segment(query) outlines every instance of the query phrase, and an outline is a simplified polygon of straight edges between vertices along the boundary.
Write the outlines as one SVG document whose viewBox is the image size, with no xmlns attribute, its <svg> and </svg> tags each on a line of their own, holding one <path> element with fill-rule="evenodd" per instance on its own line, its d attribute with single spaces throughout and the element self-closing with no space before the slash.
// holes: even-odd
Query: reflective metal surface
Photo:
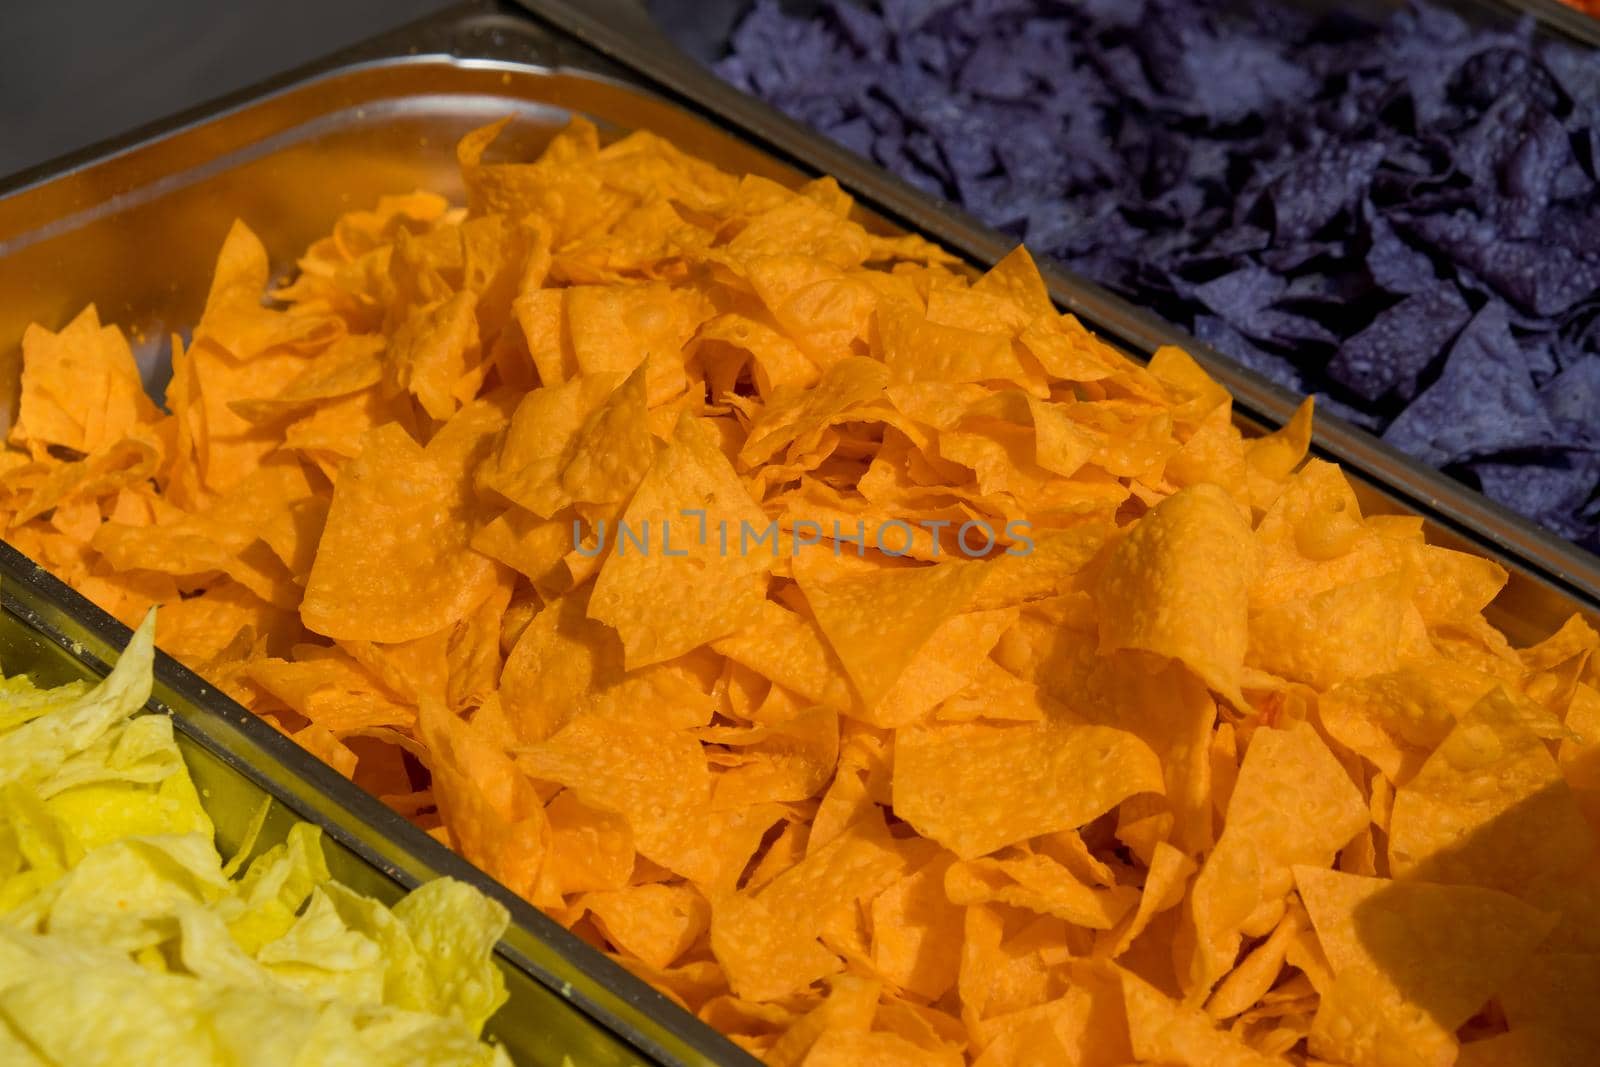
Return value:
<svg viewBox="0 0 1600 1067">
<path fill-rule="evenodd" d="M 865 159 L 815 133 L 762 102 L 734 90 L 682 52 L 655 27 L 637 0 L 518 0 L 548 26 L 563 28 L 646 78 L 656 89 L 706 113 L 809 173 L 831 173 L 867 207 L 958 252 L 979 265 L 996 262 L 1015 243 L 948 203 L 918 190 Z M 1336 417 L 1319 415 L 1314 446 L 1319 454 L 1342 463 L 1356 482 L 1368 510 L 1417 512 L 1427 518 L 1434 541 L 1495 556 L 1513 573 L 1514 581 L 1501 603 L 1515 608 L 1497 618 L 1517 640 L 1541 633 L 1542 624 L 1526 627 L 1524 616 L 1543 617 L 1570 595 L 1589 612 L 1600 612 L 1600 559 Z M 1177 344 L 1192 353 L 1235 397 L 1244 422 L 1267 426 L 1282 425 L 1300 398 L 1240 366 L 1181 331 L 1054 262 L 1041 259 L 1041 268 L 1056 303 L 1135 355 L 1145 356 L 1164 344 Z M 1485 18 L 1545 5 L 1501 0 L 1458 0 L 1456 6 Z M 1567 32 L 1567 12 L 1550 10 L 1548 32 Z M 1583 24 L 1571 33 L 1600 43 L 1600 27 Z M 1369 0 L 1372 5 L 1393 7 L 1392 0 Z"/>
<path fill-rule="evenodd" d="M 578 111 L 613 131 L 638 125 L 669 126 L 690 148 L 717 154 L 724 138 L 704 123 L 678 130 L 683 116 L 614 79 L 550 70 L 579 56 L 569 43 L 480 4 L 407 31 L 261 93 L 172 123 L 170 129 L 11 180 L 0 194 L 0 375 L 8 420 L 15 402 L 20 334 L 30 320 L 59 328 L 87 302 L 131 333 L 148 383 L 164 382 L 168 332 L 188 330 L 203 306 L 217 249 L 234 217 L 245 219 L 265 241 L 277 272 L 346 210 L 368 205 L 379 195 L 424 187 L 448 194 L 460 191 L 453 146 L 462 133 L 508 114 L 516 116 L 508 147 L 534 153 Z M 334 873 L 356 888 L 392 901 L 405 889 L 442 873 L 473 882 L 511 908 L 514 922 L 499 951 L 513 999 L 491 1022 L 491 1031 L 522 1065 L 591 1064 L 754 1064 L 751 1057 L 354 786 L 179 664 L 159 658 L 155 702 L 173 716 L 226 848 L 236 843 L 264 794 L 278 800 L 264 845 L 301 817 L 325 828 Z M 0 545 L 0 665 L 50 681 L 100 672 L 128 638 L 126 629 L 7 545 Z M 776 176 L 792 174 L 744 148 L 727 164 Z M 507 52 L 545 66 L 482 58 Z M 585 56 L 587 71 L 607 67 L 598 57 Z"/>
<path fill-rule="evenodd" d="M 681 1030 L 689 1019 L 670 1005 L 641 1002 L 640 993 L 656 996 L 629 977 L 618 983 L 605 959 L 573 962 L 575 939 L 299 749 L 296 745 L 165 656 L 158 656 L 153 709 L 173 716 L 179 743 L 226 856 L 239 848 L 251 817 L 268 797 L 274 802 L 256 846 L 257 852 L 280 842 L 297 819 L 313 822 L 325 830 L 325 850 L 333 876 L 350 887 L 391 904 L 419 882 L 444 874 L 472 882 L 513 909 L 516 924 L 501 944 L 496 961 L 505 977 L 510 1000 L 491 1020 L 486 1031 L 523 1067 L 557 1067 L 568 1054 L 575 1063 L 615 1067 L 652 1062 L 699 1064 L 734 1061 L 717 1055 L 720 1039 L 692 1044 L 653 1022 L 657 1014 Z M 8 546 L 0 543 L 0 665 L 8 675 L 24 674 L 45 685 L 103 675 L 130 633 Z M 598 983 L 610 984 L 601 1001 L 610 1016 L 604 1023 L 573 1007 L 592 996 Z"/>
</svg>

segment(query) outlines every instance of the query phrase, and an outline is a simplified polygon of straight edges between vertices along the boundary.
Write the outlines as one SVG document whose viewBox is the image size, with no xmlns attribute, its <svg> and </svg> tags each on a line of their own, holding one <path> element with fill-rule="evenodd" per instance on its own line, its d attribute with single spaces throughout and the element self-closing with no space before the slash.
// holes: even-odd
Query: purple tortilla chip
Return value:
<svg viewBox="0 0 1600 1067">
<path fill-rule="evenodd" d="M 1564 439 L 1600 452 L 1600 356 L 1592 355 L 1582 356 L 1549 381 L 1540 391 L 1548 414 L 1559 425 L 1565 424 Z"/>
<path fill-rule="evenodd" d="M 1346 341 L 1327 366 L 1329 375 L 1355 395 L 1373 404 L 1392 392 L 1408 400 L 1416 394 L 1417 380 L 1437 356 L 1466 323 L 1471 313 L 1453 286 L 1441 284 L 1408 297 L 1393 307 L 1380 313 L 1369 326 Z"/>
<path fill-rule="evenodd" d="M 1439 378 L 1387 428 L 1383 438 L 1427 464 L 1440 466 L 1509 451 L 1547 447 L 1556 443 L 1556 430 L 1534 388 L 1521 348 L 1512 337 L 1503 306 L 1493 301 L 1477 313 L 1455 341 Z"/>
<path fill-rule="evenodd" d="M 1600 285 L 1600 254 L 1584 256 L 1545 242 L 1519 240 L 1502 237 L 1492 221 L 1455 214 L 1447 216 L 1430 216 L 1412 220 L 1408 227 L 1414 234 L 1482 278 L 1522 310 L 1541 317 L 1554 316 L 1571 308 L 1579 299 L 1592 299 Z"/>
<path fill-rule="evenodd" d="M 1431 260 L 1423 253 L 1413 248 L 1398 236 L 1387 219 L 1374 211 L 1368 225 L 1369 250 L 1365 258 L 1366 268 L 1376 284 L 1383 289 L 1393 294 L 1409 294 L 1423 291 L 1434 286 L 1436 275 Z"/>
<path fill-rule="evenodd" d="M 1382 144 L 1330 144 L 1298 158 L 1269 187 L 1268 197 L 1273 205 L 1276 237 L 1280 241 L 1297 241 L 1310 237 L 1340 213 L 1353 207 L 1365 191 L 1385 152 Z"/>
<path fill-rule="evenodd" d="M 1490 464 L 1573 473 L 1571 457 L 1592 449 L 1594 423 L 1571 412 L 1594 399 L 1590 358 L 1600 356 L 1600 54 L 1536 37 L 1531 26 L 1467 19 L 1416 0 L 1389 5 L 1298 5 L 1246 0 L 788 0 L 760 0 L 732 37 L 720 73 L 933 194 L 951 198 L 980 220 L 1166 319 L 1276 382 L 1327 398 L 1325 404 L 1436 465 Z M 1546 514 L 1558 494 L 1528 491 L 1517 506 L 1566 535 L 1600 539 L 1600 507 Z"/>
<path fill-rule="evenodd" d="M 1303 392 L 1304 384 L 1288 363 L 1252 344 L 1223 320 L 1214 316 L 1201 316 L 1196 322 L 1195 328 L 1198 339 L 1230 357 L 1240 364 L 1267 379 L 1295 392 Z"/>
<path fill-rule="evenodd" d="M 1495 500 L 1525 515 L 1537 515 L 1556 532 L 1593 550 L 1600 548 L 1593 521 L 1585 519 L 1583 513 L 1593 501 L 1600 482 L 1600 452 L 1572 452 L 1534 462 L 1480 462 L 1472 465 L 1484 492 Z"/>
</svg>

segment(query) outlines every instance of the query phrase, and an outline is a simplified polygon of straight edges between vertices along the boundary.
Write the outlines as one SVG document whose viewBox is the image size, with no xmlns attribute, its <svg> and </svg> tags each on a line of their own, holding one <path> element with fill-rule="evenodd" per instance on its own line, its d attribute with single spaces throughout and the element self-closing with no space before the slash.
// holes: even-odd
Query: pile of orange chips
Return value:
<svg viewBox="0 0 1600 1067">
<path fill-rule="evenodd" d="M 499 126 L 464 139 L 465 210 L 422 192 L 344 216 L 269 301 L 266 253 L 243 224 L 228 235 L 202 320 L 175 353 L 164 411 L 145 397 L 125 339 L 88 310 L 58 333 L 35 327 L 25 338 L 20 409 L 0 471 L 4 536 L 125 621 L 160 603 L 160 645 L 768 1064 L 1580 1064 L 1600 1050 L 1600 637 L 1577 617 L 1534 648 L 1514 649 L 1481 614 L 1507 579 L 1493 562 L 1428 545 L 1416 518 L 1364 515 L 1338 467 L 1306 457 L 1311 409 L 1267 438 L 1242 439 L 1225 392 L 1178 349 L 1137 366 L 1056 311 L 1022 250 L 976 280 L 926 241 L 869 233 L 830 179 L 792 189 L 723 173 L 644 132 L 606 146 L 580 121 L 532 162 L 486 162 Z"/>
</svg>

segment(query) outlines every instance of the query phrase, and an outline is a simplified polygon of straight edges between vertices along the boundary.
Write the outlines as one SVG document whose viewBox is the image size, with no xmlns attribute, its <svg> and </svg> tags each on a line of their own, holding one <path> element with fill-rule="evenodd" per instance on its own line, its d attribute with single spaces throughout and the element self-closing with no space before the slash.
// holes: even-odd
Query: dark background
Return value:
<svg viewBox="0 0 1600 1067">
<path fill-rule="evenodd" d="M 449 5 L 449 0 L 39 0 L 0 0 L 0 172 L 3 176 L 248 85 Z"/>
</svg>

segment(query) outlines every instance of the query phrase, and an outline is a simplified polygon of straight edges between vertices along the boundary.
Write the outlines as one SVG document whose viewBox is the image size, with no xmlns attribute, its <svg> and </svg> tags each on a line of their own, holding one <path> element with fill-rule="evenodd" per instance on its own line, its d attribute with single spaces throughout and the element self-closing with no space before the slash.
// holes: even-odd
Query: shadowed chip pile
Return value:
<svg viewBox="0 0 1600 1067">
<path fill-rule="evenodd" d="M 768 1064 L 1451 1063 L 1590 1063 L 1600 991 L 1600 636 L 1578 617 L 1532 648 L 1515 648 L 1482 615 L 1508 578 L 1497 564 L 1427 544 L 1418 518 L 1364 515 L 1339 468 L 1307 458 L 1312 404 L 1270 436 L 1241 437 L 1227 392 L 1174 347 L 1136 365 L 1051 306 L 1034 263 L 1021 248 L 978 277 L 923 240 L 869 230 L 829 178 L 796 189 L 724 173 L 644 131 L 606 145 L 578 121 L 532 162 L 499 159 L 494 125 L 461 142 L 466 207 L 420 192 L 342 216 L 269 301 L 266 252 L 243 223 L 226 236 L 203 317 L 175 354 L 164 410 L 142 397 L 126 341 L 90 311 L 24 339 L 22 406 L 0 474 L 4 536 L 124 620 L 161 603 L 159 642 L 224 690 Z"/>
<path fill-rule="evenodd" d="M 1564 537 L 1600 552 L 1600 54 L 1534 38 L 1531 26 L 1475 27 L 1440 9 L 1414 2 L 1375 22 L 1341 11 L 1317 18 L 1285 3 L 1230 4 L 1217 0 L 1098 0 L 1073 5 L 1030 0 L 823 2 L 805 19 L 762 0 L 735 30 L 717 72 L 860 153 L 1179 325 L 1243 365 L 1372 430 L 1429 466 L 1445 470 Z"/>
</svg>

